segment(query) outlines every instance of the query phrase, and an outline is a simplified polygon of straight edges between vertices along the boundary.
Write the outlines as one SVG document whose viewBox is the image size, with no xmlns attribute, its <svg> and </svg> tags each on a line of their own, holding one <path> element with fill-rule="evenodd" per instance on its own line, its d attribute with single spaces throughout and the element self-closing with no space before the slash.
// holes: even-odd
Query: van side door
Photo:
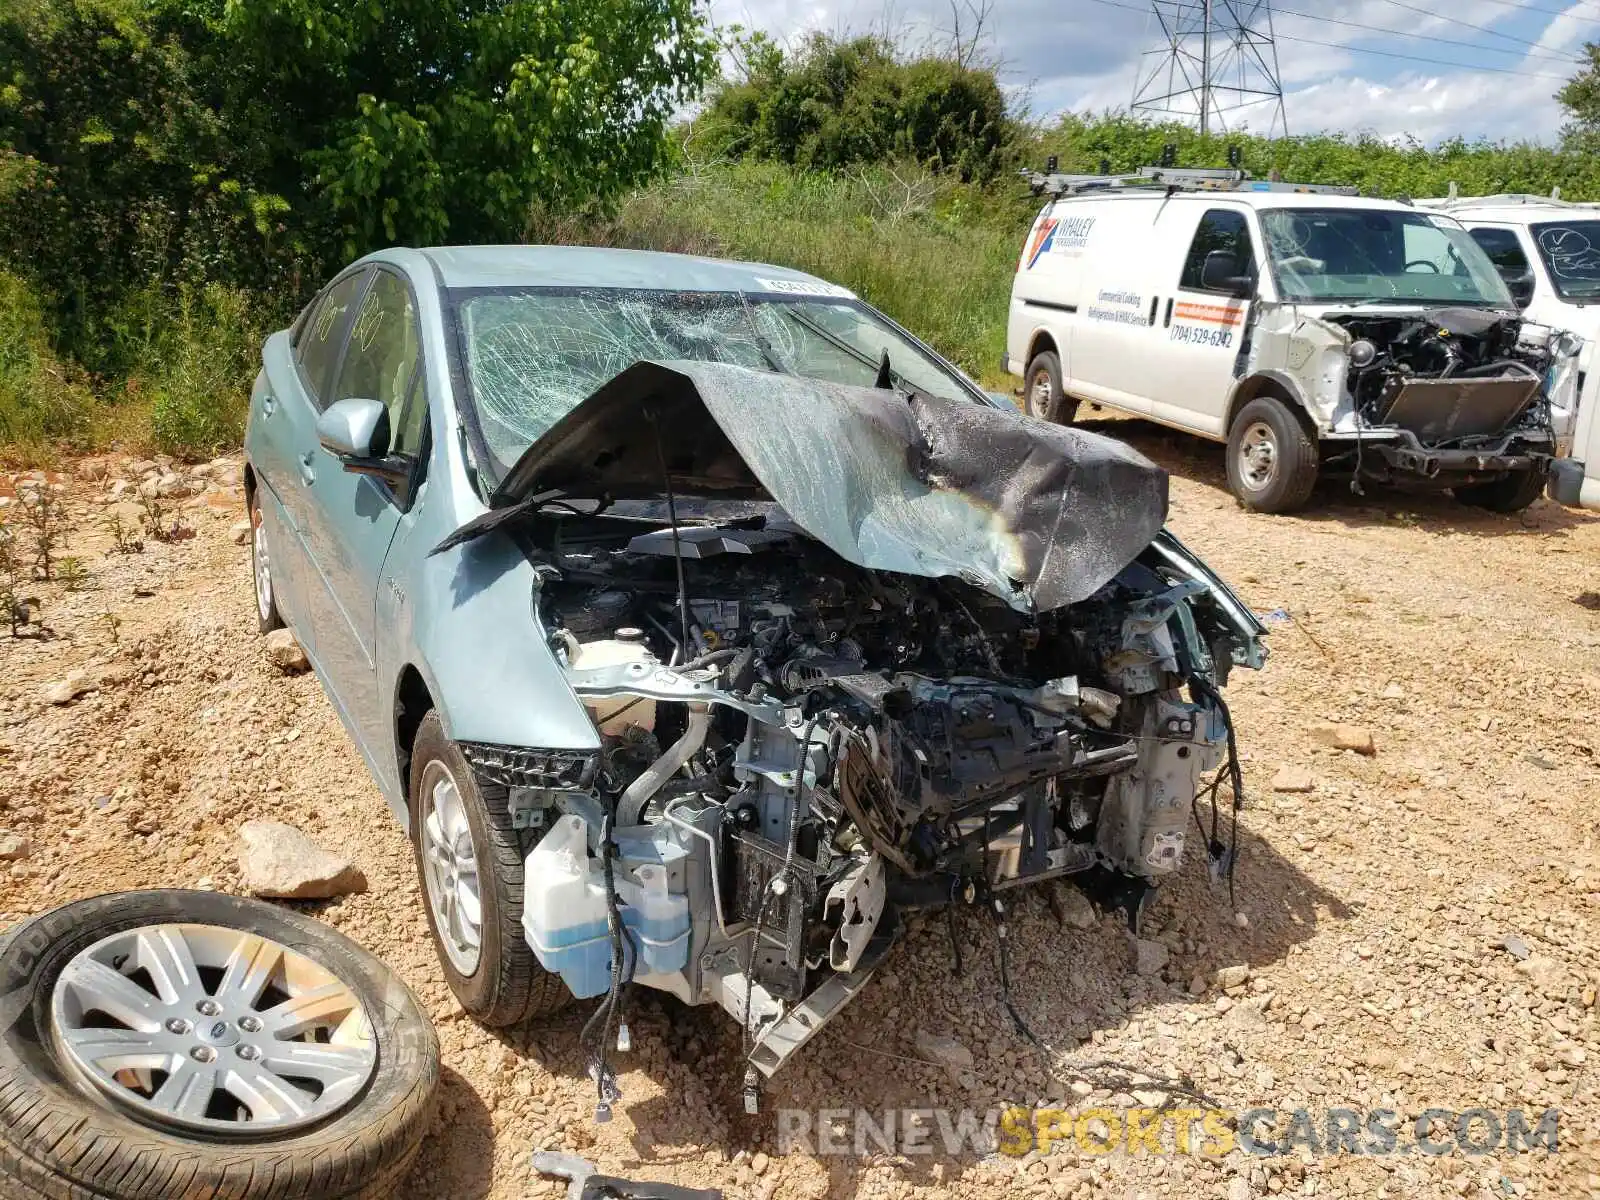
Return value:
<svg viewBox="0 0 1600 1200">
<path fill-rule="evenodd" d="M 1155 233 L 1162 202 L 1159 196 L 1129 196 L 1106 199 L 1083 205 L 1099 214 L 1083 261 L 1079 304 L 1076 310 L 1072 361 L 1064 387 L 1072 394 L 1131 413 L 1147 414 L 1151 411 L 1150 364 L 1159 299 L 1155 288 L 1161 272 Z"/>
<path fill-rule="evenodd" d="M 1194 203 L 1169 206 L 1161 221 L 1171 223 L 1162 244 L 1182 246 L 1181 257 L 1168 260 L 1173 290 L 1171 304 L 1163 304 L 1160 333 L 1162 343 L 1151 352 L 1154 367 L 1153 414 L 1156 419 L 1217 438 L 1225 438 L 1224 418 L 1245 352 L 1250 309 L 1255 288 L 1264 275 L 1251 213 L 1245 205 L 1218 203 L 1203 207 Z"/>
</svg>

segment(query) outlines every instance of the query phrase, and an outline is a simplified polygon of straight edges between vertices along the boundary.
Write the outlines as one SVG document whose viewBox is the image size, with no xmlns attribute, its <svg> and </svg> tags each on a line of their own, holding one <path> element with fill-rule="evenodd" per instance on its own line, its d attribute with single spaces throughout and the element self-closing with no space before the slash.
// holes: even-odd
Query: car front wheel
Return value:
<svg viewBox="0 0 1600 1200">
<path fill-rule="evenodd" d="M 573 996 L 559 977 L 544 971 L 527 943 L 522 927 L 525 856 L 537 839 L 512 827 L 507 788 L 478 778 L 446 734 L 436 712 L 429 712 L 419 727 L 413 747 L 410 770 L 410 810 L 413 845 L 430 927 L 445 978 L 464 1009 L 483 1025 L 501 1027 L 552 1014 L 569 1004 Z"/>
</svg>

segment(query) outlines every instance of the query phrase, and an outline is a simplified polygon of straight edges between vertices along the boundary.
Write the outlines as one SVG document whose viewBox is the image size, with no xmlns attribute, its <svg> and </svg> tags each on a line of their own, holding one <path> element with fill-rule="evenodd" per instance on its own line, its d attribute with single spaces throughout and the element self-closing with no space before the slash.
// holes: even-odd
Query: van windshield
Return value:
<svg viewBox="0 0 1600 1200">
<path fill-rule="evenodd" d="M 1600 298 L 1600 220 L 1583 220 L 1534 225 L 1532 229 L 1541 254 L 1549 270 L 1553 285 L 1563 298 L 1578 301 L 1588 301 Z"/>
<path fill-rule="evenodd" d="M 1264 210 L 1261 219 L 1270 262 L 1282 299 L 1293 301 L 1364 302 L 1395 301 L 1515 307 L 1506 285 L 1482 249 L 1456 220 L 1438 214 L 1359 208 L 1285 208 Z"/>
</svg>

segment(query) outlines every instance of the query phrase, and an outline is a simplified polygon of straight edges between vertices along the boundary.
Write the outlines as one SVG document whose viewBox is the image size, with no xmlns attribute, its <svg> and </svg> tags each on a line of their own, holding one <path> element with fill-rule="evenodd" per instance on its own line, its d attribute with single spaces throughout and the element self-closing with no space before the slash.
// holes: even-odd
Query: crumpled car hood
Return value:
<svg viewBox="0 0 1600 1200">
<path fill-rule="evenodd" d="M 518 460 L 491 499 L 492 511 L 463 527 L 439 548 L 469 540 L 558 495 L 598 499 L 660 498 L 666 474 L 677 494 L 775 501 L 795 524 L 844 559 L 866 568 L 930 577 L 956 576 L 1024 611 L 1046 611 L 1081 601 L 1097 591 L 1152 541 L 1165 522 L 1168 498 L 1167 474 L 1129 447 L 1107 438 L 973 402 L 823 382 L 713 362 L 637 363 L 608 382 L 559 421 Z"/>
</svg>

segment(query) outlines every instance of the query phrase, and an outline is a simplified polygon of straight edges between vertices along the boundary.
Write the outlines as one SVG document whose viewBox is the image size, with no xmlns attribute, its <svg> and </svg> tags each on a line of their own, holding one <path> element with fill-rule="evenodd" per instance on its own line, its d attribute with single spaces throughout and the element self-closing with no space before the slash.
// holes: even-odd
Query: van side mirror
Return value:
<svg viewBox="0 0 1600 1200">
<path fill-rule="evenodd" d="M 1239 298 L 1248 298 L 1255 292 L 1255 281 L 1249 274 L 1242 272 L 1238 257 L 1228 250 L 1216 250 L 1208 253 L 1203 264 L 1201 276 L 1202 286 L 1208 290 L 1220 291 Z"/>
<path fill-rule="evenodd" d="M 1501 268 L 1500 273 L 1510 292 L 1513 300 L 1519 309 L 1527 307 L 1533 299 L 1535 290 L 1535 278 L 1531 271 L 1519 271 L 1514 268 Z"/>
</svg>

